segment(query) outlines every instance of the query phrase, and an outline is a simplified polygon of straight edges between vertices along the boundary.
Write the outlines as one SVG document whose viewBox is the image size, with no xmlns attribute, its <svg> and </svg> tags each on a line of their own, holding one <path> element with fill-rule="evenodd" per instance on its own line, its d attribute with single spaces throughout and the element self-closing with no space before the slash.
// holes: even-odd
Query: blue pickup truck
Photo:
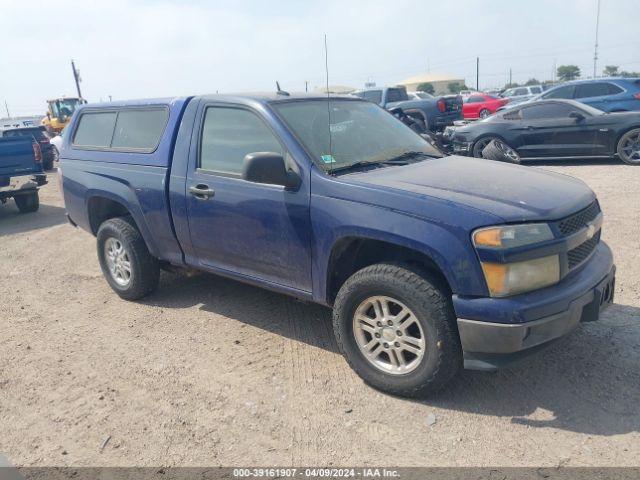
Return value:
<svg viewBox="0 0 640 480">
<path fill-rule="evenodd" d="M 96 235 L 98 259 L 108 284 L 124 299 L 138 299 L 156 290 L 161 268 L 185 267 L 218 274 L 333 308 L 335 339 L 348 362 L 365 381 L 382 390 L 405 396 L 422 396 L 446 384 L 461 368 L 494 369 L 532 353 L 570 332 L 582 322 L 597 320 L 601 309 L 613 300 L 615 269 L 611 251 L 600 238 L 603 215 L 594 193 L 580 180 L 539 170 L 464 157 L 442 157 L 429 143 L 381 107 L 357 98 L 267 94 L 240 96 L 214 95 L 81 106 L 67 128 L 61 154 L 63 190 L 69 221 Z"/>
<path fill-rule="evenodd" d="M 418 133 L 437 132 L 442 131 L 448 126 L 454 125 L 454 121 L 463 119 L 463 113 L 462 109 L 463 101 L 461 95 L 449 95 L 420 99 L 410 99 L 405 88 L 401 86 L 394 87 L 376 87 L 353 92 L 353 95 L 379 105 L 390 111 L 394 111 L 398 109 L 415 121 L 418 128 L 414 128 Z"/>
<path fill-rule="evenodd" d="M 46 176 L 43 171 L 42 156 L 40 146 L 33 137 L 23 137 L 0 138 L 0 203 L 5 204 L 12 197 L 21 213 L 30 213 L 39 210 L 39 198 L 38 187 L 47 183 Z"/>
</svg>

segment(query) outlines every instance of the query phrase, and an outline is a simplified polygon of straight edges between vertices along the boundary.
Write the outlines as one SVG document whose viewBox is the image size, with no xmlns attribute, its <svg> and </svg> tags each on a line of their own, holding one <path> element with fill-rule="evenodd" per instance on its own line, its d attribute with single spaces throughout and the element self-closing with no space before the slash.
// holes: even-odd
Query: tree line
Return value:
<svg viewBox="0 0 640 480">
<path fill-rule="evenodd" d="M 571 81 L 580 78 L 582 74 L 580 68 L 575 65 L 562 65 L 557 67 L 556 75 L 559 82 Z M 640 77 L 640 72 L 620 70 L 618 65 L 606 65 L 601 74 L 606 77 Z M 508 83 L 504 85 L 503 89 L 511 88 L 521 86 L 550 84 L 555 82 L 550 80 L 540 81 L 535 78 L 531 78 L 522 84 L 514 82 Z M 473 90 L 463 83 L 453 82 L 447 85 L 449 93 L 454 94 L 458 94 L 463 90 Z M 431 94 L 435 94 L 435 89 L 432 83 L 426 82 L 417 85 L 417 90 Z"/>
</svg>

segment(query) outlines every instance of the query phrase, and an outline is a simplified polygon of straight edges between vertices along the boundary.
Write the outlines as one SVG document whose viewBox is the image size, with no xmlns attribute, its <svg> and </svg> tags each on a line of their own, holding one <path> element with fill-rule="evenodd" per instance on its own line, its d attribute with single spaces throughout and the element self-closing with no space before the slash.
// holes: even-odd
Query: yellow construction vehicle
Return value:
<svg viewBox="0 0 640 480">
<path fill-rule="evenodd" d="M 58 133 L 70 122 L 73 113 L 78 106 L 86 102 L 84 99 L 76 97 L 63 97 L 59 98 L 53 99 L 47 101 L 48 107 L 46 116 L 42 119 L 41 124 L 47 127 L 48 130 Z"/>
</svg>

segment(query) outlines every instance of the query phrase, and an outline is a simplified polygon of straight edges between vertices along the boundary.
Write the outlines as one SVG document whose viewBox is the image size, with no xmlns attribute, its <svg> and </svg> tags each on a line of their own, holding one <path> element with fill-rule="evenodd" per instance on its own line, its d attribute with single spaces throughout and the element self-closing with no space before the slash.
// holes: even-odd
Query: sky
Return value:
<svg viewBox="0 0 640 480">
<path fill-rule="evenodd" d="M 310 90 L 325 83 L 324 34 L 328 39 L 329 84 L 362 88 L 368 80 L 380 85 L 393 84 L 418 73 L 444 73 L 464 79 L 470 87 L 476 84 L 476 57 L 480 57 L 480 89 L 499 87 L 508 82 L 511 68 L 513 81 L 524 82 L 531 77 L 541 80 L 552 79 L 553 65 L 577 64 L 585 77 L 593 74 L 597 0 L 320 0 L 106 0 L 0 0 L 0 103 L 0 116 L 5 116 L 5 101 L 12 115 L 45 114 L 47 98 L 76 95 L 70 62 L 73 58 L 81 74 L 82 95 L 91 102 L 121 99 L 231 92 L 274 90 L 276 79 L 284 90 L 304 91 L 306 81 Z M 637 0 L 601 0 L 598 75 L 606 65 L 616 64 L 623 70 L 640 71 L 640 37 L 637 20 Z"/>
</svg>

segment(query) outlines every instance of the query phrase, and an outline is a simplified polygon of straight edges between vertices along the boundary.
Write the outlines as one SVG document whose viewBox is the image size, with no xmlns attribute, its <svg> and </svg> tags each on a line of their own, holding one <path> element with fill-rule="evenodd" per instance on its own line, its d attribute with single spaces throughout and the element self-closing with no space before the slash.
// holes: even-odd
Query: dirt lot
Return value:
<svg viewBox="0 0 640 480">
<path fill-rule="evenodd" d="M 640 168 L 604 162 L 542 166 L 583 179 L 598 193 L 605 215 L 604 239 L 613 247 L 618 266 L 616 302 L 598 323 L 587 325 L 524 366 L 494 374 L 466 372 L 445 392 L 425 401 L 411 401 L 382 394 L 364 385 L 335 350 L 328 310 L 224 279 L 203 275 L 187 278 L 166 274 L 159 292 L 139 303 L 123 302 L 109 289 L 98 268 L 93 237 L 66 224 L 54 174 L 41 194 L 43 204 L 38 214 L 19 215 L 13 203 L 0 208 L 0 452 L 16 465 L 376 465 L 575 466 L 640 466 Z M 435 415 L 436 423 L 429 426 L 429 415 Z"/>
</svg>

